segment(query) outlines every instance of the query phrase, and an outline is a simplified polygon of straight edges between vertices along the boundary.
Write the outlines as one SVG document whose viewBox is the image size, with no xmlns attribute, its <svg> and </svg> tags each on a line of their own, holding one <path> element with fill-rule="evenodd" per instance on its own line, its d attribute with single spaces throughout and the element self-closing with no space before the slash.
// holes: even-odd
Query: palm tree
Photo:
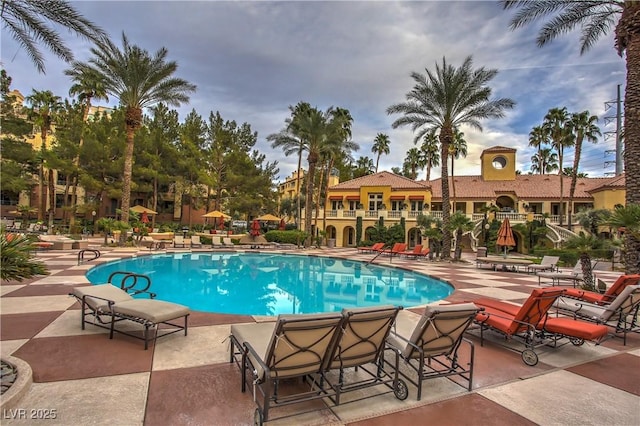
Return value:
<svg viewBox="0 0 640 426">
<path fill-rule="evenodd" d="M 640 142 L 640 115 L 640 46 L 640 2 L 623 0 L 598 0 L 581 2 L 569 0 L 541 1 L 535 2 L 523 0 L 502 1 L 505 9 L 516 8 L 520 9 L 511 22 L 511 29 L 517 29 L 544 17 L 552 16 L 539 32 L 537 44 L 542 47 L 559 36 L 579 27 L 582 33 L 580 40 L 581 44 L 581 53 L 588 51 L 600 37 L 614 30 L 615 46 L 620 56 L 625 52 L 626 64 L 626 82 L 624 106 L 624 128 L 626 139 L 624 154 L 625 183 L 626 189 L 625 196 L 627 206 L 640 203 Z M 626 240 L 626 253 L 640 253 L 640 239 L 633 237 Z M 626 265 L 626 273 L 640 273 L 640 265 L 637 260 Z"/>
<path fill-rule="evenodd" d="M 529 146 L 533 147 L 537 150 L 537 154 L 540 155 L 540 151 L 545 145 L 549 143 L 549 136 L 547 130 L 542 126 L 534 126 L 529 134 Z M 542 174 L 546 174 L 544 168 L 543 168 L 538 171 Z"/>
<path fill-rule="evenodd" d="M 372 174 L 375 169 L 374 164 L 372 159 L 366 156 L 361 156 L 356 160 L 355 169 L 353 174 L 354 178 Z"/>
<path fill-rule="evenodd" d="M 393 128 L 410 125 L 416 134 L 414 144 L 431 131 L 439 131 L 442 165 L 441 172 L 443 219 L 443 259 L 450 259 L 451 233 L 449 227 L 450 213 L 447 159 L 449 154 L 449 146 L 454 140 L 454 128 L 465 124 L 482 131 L 480 120 L 503 117 L 505 110 L 513 108 L 515 104 L 511 99 L 505 98 L 490 100 L 492 89 L 487 85 L 497 74 L 498 70 L 481 68 L 473 70 L 471 55 L 464 60 L 462 67 L 456 68 L 447 64 L 444 57 L 441 65 L 436 64 L 434 72 L 426 69 L 426 76 L 413 71 L 411 75 L 415 82 L 414 88 L 406 96 L 406 101 L 387 107 L 387 114 L 404 114 L 392 124 Z"/>
<path fill-rule="evenodd" d="M 462 237 L 464 232 L 471 231 L 475 225 L 473 221 L 462 212 L 455 212 L 451 217 L 449 226 L 451 231 L 455 233 L 456 237 L 455 239 L 456 241 L 454 253 L 454 260 L 458 261 L 461 259 L 462 245 Z"/>
<path fill-rule="evenodd" d="M 39 193 L 38 220 L 43 220 L 47 204 L 46 197 L 47 189 L 44 184 L 45 176 L 45 167 L 47 147 L 47 139 L 52 127 L 53 121 L 56 113 L 61 110 L 63 105 L 59 96 L 55 96 L 51 91 L 39 91 L 33 90 L 32 94 L 26 97 L 25 101 L 31 105 L 27 112 L 29 116 L 33 118 L 35 125 L 39 125 L 42 143 L 40 149 L 39 184 Z M 55 194 L 55 183 L 52 169 L 48 168 L 47 174 L 48 178 L 49 202 L 50 207 L 49 212 L 49 231 L 52 231 L 53 219 L 55 212 L 56 201 Z"/>
<path fill-rule="evenodd" d="M 452 202 L 454 214 L 456 211 L 456 201 L 455 184 L 454 163 L 454 159 L 457 159 L 461 157 L 466 158 L 467 154 L 467 144 L 464 138 L 464 133 L 460 132 L 458 128 L 455 128 L 454 133 L 454 138 L 449 148 L 449 154 L 451 158 L 451 166 L 452 188 Z"/>
<path fill-rule="evenodd" d="M 0 13 L 4 27 L 8 29 L 14 39 L 24 48 L 39 72 L 45 74 L 44 58 L 37 46 L 38 42 L 42 43 L 55 55 L 67 62 L 73 61 L 73 53 L 64 43 L 58 32 L 54 29 L 54 25 L 59 25 L 76 34 L 94 42 L 99 42 L 106 37 L 105 33 L 97 26 L 77 12 L 70 2 L 63 0 L 12 0 L 2 2 Z"/>
<path fill-rule="evenodd" d="M 272 141 L 272 147 L 282 147 L 291 154 L 293 149 L 306 152 L 308 165 L 306 185 L 305 218 L 305 231 L 309 237 L 305 242 L 305 247 L 310 245 L 312 234 L 312 217 L 315 173 L 316 169 L 322 158 L 323 153 L 333 150 L 333 145 L 340 145 L 341 141 L 339 135 L 344 135 L 345 129 L 340 127 L 345 125 L 344 119 L 336 119 L 336 112 L 332 106 L 325 113 L 315 108 L 302 107 L 295 116 L 293 116 L 286 130 L 278 134 L 271 135 L 267 138 Z M 293 148 L 296 140 L 298 143 L 297 148 Z"/>
<path fill-rule="evenodd" d="M 375 169 L 376 174 L 378 172 L 380 156 L 383 154 L 388 155 L 390 154 L 390 140 L 388 135 L 379 132 L 376 136 L 372 149 L 372 153 L 377 154 Z"/>
<path fill-rule="evenodd" d="M 180 78 L 172 77 L 178 67 L 176 61 L 166 61 L 168 51 L 162 47 L 152 56 L 145 50 L 135 45 L 131 45 L 123 32 L 122 37 L 122 50 L 108 40 L 91 49 L 92 57 L 88 63 L 74 62 L 72 68 L 84 73 L 97 72 L 103 79 L 105 92 L 118 99 L 125 110 L 126 147 L 125 151 L 122 192 L 122 222 L 128 222 L 129 215 L 134 145 L 134 136 L 142 124 L 142 109 L 161 102 L 176 106 L 189 100 L 188 93 L 195 91 L 196 86 Z"/>
<path fill-rule="evenodd" d="M 312 109 L 311 105 L 306 102 L 300 102 L 295 106 L 288 106 L 292 116 L 285 120 L 286 126 L 283 130 L 278 133 L 272 134 L 267 136 L 267 140 L 272 142 L 271 148 L 282 148 L 286 157 L 295 153 L 298 153 L 297 177 L 296 182 L 297 206 L 297 211 L 296 220 L 299 227 L 301 224 L 300 220 L 301 212 L 301 182 L 302 178 L 301 174 L 302 155 L 304 151 L 304 141 L 298 127 L 299 122 L 302 116 Z"/>
<path fill-rule="evenodd" d="M 440 154 L 438 150 L 438 137 L 434 130 L 425 135 L 421 147 L 422 155 L 425 161 L 426 173 L 426 181 L 429 182 L 430 178 L 431 168 L 439 166 L 440 162 Z"/>
<path fill-rule="evenodd" d="M 558 158 L 557 153 L 553 152 L 550 148 L 541 148 L 538 152 L 531 157 L 532 164 L 531 169 L 532 172 L 542 174 L 551 173 L 558 170 Z"/>
<path fill-rule="evenodd" d="M 92 99 L 100 99 L 107 100 L 108 98 L 101 76 L 95 70 L 89 69 L 72 69 L 65 70 L 65 74 L 74 82 L 69 91 L 69 96 L 77 96 L 79 102 L 83 103 L 83 126 L 87 121 L 92 104 Z M 84 144 L 84 136 L 81 135 L 78 146 L 78 152 L 74 160 L 74 164 L 76 168 L 73 178 L 72 191 L 72 196 L 73 212 L 70 218 L 70 226 L 74 224 L 75 220 L 75 210 L 77 206 L 78 166 L 79 168 L 80 152 Z"/>
<path fill-rule="evenodd" d="M 578 113 L 572 113 L 569 124 L 575 136 L 575 149 L 573 167 L 571 171 L 571 180 L 569 197 L 568 226 L 571 231 L 572 227 L 573 202 L 578 174 L 578 170 L 581 154 L 582 144 L 584 140 L 594 143 L 597 143 L 598 136 L 602 136 L 600 130 L 596 124 L 598 117 L 594 115 L 590 115 L 588 110 Z"/>
<path fill-rule="evenodd" d="M 336 143 L 328 144 L 323 154 L 326 160 L 326 181 L 324 179 L 325 189 L 329 187 L 330 180 L 335 163 L 340 160 L 346 158 L 351 159 L 351 152 L 359 150 L 359 145 L 351 140 L 351 126 L 353 122 L 353 118 L 348 110 L 340 107 L 331 110 L 331 124 L 333 136 L 332 137 L 336 139 Z M 323 224 L 322 229 L 326 231 L 326 207 L 323 211 Z M 327 191 L 325 190 L 322 205 L 326 206 L 327 200 Z M 322 187 L 318 193 L 322 193 Z"/>
<path fill-rule="evenodd" d="M 564 210 L 564 185 L 563 162 L 564 149 L 573 145 L 574 138 L 569 123 L 569 116 L 566 107 L 561 108 L 551 108 L 546 115 L 542 126 L 549 135 L 553 148 L 557 151 L 559 166 L 558 173 L 560 180 L 560 194 L 559 223 L 562 227 Z"/>
<path fill-rule="evenodd" d="M 410 171 L 410 178 L 416 180 L 418 175 L 417 169 L 423 169 L 425 162 L 422 153 L 419 149 L 414 147 L 408 151 L 404 161 Z"/>
<path fill-rule="evenodd" d="M 628 206 L 616 208 L 610 216 L 605 220 L 606 224 L 617 229 L 624 229 L 625 236 L 632 236 L 635 238 L 640 238 L 640 204 L 633 204 Z M 638 251 L 634 254 L 636 262 L 638 261 Z"/>
<path fill-rule="evenodd" d="M 26 279 L 41 275 L 48 275 L 49 271 L 43 262 L 35 257 L 33 242 L 28 236 L 17 234 L 10 234 L 3 232 L 0 235 L 0 248 L 2 267 L 0 271 L 0 276 L 3 281 L 7 282 L 16 281 L 20 282 Z"/>
</svg>

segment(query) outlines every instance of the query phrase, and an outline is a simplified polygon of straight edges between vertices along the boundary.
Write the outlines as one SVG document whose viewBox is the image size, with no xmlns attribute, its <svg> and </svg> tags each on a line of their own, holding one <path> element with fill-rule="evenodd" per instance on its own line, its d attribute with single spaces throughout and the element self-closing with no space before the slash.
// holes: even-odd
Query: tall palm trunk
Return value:
<svg viewBox="0 0 640 426">
<path fill-rule="evenodd" d="M 300 174 L 302 161 L 302 141 L 300 147 L 298 154 L 298 162 L 296 174 L 297 177 L 296 182 L 296 206 L 297 210 L 296 217 L 297 227 L 299 231 L 301 228 L 301 195 L 300 191 L 301 187 L 301 178 Z"/>
<path fill-rule="evenodd" d="M 331 175 L 331 171 L 333 168 L 334 163 L 334 159 L 332 157 L 329 161 L 327 169 L 325 185 L 326 190 L 325 191 L 325 195 L 323 200 L 323 204 L 325 207 L 323 210 L 323 218 L 322 222 L 323 226 L 322 229 L 326 231 L 326 217 L 328 189 L 330 181 Z"/>
<path fill-rule="evenodd" d="M 616 34 L 624 32 L 627 37 L 626 52 L 626 66 L 627 76 L 625 92 L 624 114 L 625 147 L 624 152 L 624 162 L 626 178 L 626 193 L 625 197 L 626 205 L 635 204 L 640 204 L 640 79 L 640 2 L 625 2 L 626 6 L 619 24 L 620 28 L 616 28 Z M 640 274 L 640 239 L 629 233 L 625 234 L 625 273 L 630 274 Z"/>
<path fill-rule="evenodd" d="M 451 232 L 449 228 L 450 216 L 450 206 L 448 174 L 448 169 L 446 160 L 449 154 L 449 149 L 450 145 L 453 140 L 453 130 L 451 126 L 443 126 L 440 133 L 441 153 L 441 158 L 443 158 L 441 170 L 442 200 L 442 231 L 443 235 L 441 259 L 444 260 L 449 260 L 451 257 Z"/>
<path fill-rule="evenodd" d="M 316 165 L 318 160 L 317 154 L 313 153 L 309 153 L 308 159 L 309 167 L 307 178 L 307 189 L 305 211 L 305 232 L 309 235 L 305 243 L 305 247 L 309 247 L 313 240 L 312 229 L 312 225 L 313 193 L 313 177 L 315 174 Z"/>
<path fill-rule="evenodd" d="M 574 196 L 576 187 L 579 162 L 580 161 L 583 138 L 581 134 L 579 134 L 576 139 L 575 148 L 573 167 L 571 179 L 569 198 L 568 211 L 568 229 L 572 231 L 572 223 Z"/>
<path fill-rule="evenodd" d="M 42 141 L 41 150 L 41 155 L 39 169 L 39 177 L 38 186 L 39 198 L 38 217 L 38 221 L 44 221 L 47 204 L 47 199 L 45 181 L 45 171 L 44 167 L 46 147 L 46 141 L 47 137 L 46 130 L 42 129 L 41 136 Z"/>
<path fill-rule="evenodd" d="M 453 212 L 455 215 L 456 209 L 456 194 L 455 187 L 454 160 L 454 156 L 452 156 L 451 159 L 451 174 L 452 200 Z"/>
<path fill-rule="evenodd" d="M 563 164 L 563 150 L 560 146 L 558 150 L 559 158 L 559 165 L 560 187 L 560 195 L 559 218 L 559 225 L 562 226 L 563 222 L 563 212 L 564 214 L 563 207 L 564 202 L 563 189 L 564 185 Z"/>
<path fill-rule="evenodd" d="M 49 168 L 48 173 L 48 189 L 49 199 L 48 222 L 48 233 L 52 235 L 54 231 L 53 228 L 54 219 L 56 208 L 56 190 L 54 176 L 54 172 L 52 168 Z"/>
<path fill-rule="evenodd" d="M 321 197 L 323 189 L 324 183 L 325 167 L 321 166 L 320 171 L 320 175 L 318 179 L 318 187 L 316 193 L 316 203 L 314 223 L 317 230 L 318 228 L 319 213 L 321 204 Z M 327 215 L 324 213 L 326 209 L 326 205 L 323 205 L 323 216 Z M 320 230 L 324 230 L 324 226 Z"/>
<path fill-rule="evenodd" d="M 128 108 L 126 111 L 126 144 L 124 161 L 122 197 L 122 203 L 121 207 L 122 211 L 122 215 L 121 220 L 128 223 L 129 217 L 131 188 L 134 144 L 134 137 L 136 132 L 141 125 L 142 119 L 142 110 L 139 108 Z M 124 242 L 126 238 L 126 233 L 122 233 L 122 237 L 121 241 Z"/>
<path fill-rule="evenodd" d="M 78 148 L 78 152 L 74 159 L 75 172 L 73 178 L 72 189 L 72 193 L 71 198 L 73 206 L 69 222 L 70 228 L 75 224 L 76 209 L 78 204 L 77 199 L 77 189 L 79 181 L 79 170 L 80 152 L 83 146 L 84 142 L 84 136 L 82 131 L 79 141 Z M 87 121 L 89 112 L 91 105 L 91 96 L 86 96 L 86 102 L 85 107 L 83 113 L 83 120 L 82 122 L 84 127 Z"/>
</svg>

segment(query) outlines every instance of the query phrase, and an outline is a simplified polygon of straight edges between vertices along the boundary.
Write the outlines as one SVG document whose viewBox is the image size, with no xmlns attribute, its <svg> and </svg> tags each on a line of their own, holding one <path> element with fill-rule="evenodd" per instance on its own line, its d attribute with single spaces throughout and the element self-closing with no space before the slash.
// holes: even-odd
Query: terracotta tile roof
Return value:
<svg viewBox="0 0 640 426">
<path fill-rule="evenodd" d="M 385 171 L 366 176 L 364 176 L 340 183 L 329 188 L 332 190 L 344 190 L 359 189 L 364 186 L 380 186 L 391 187 L 391 190 L 422 189 L 428 189 L 428 184 L 424 181 L 417 181 Z"/>
<path fill-rule="evenodd" d="M 555 175 L 517 175 L 515 181 L 485 181 L 479 176 L 455 176 L 456 199 L 490 200 L 504 194 L 514 195 L 521 199 L 556 199 L 560 197 L 560 176 Z M 624 187 L 624 177 L 615 177 L 613 178 L 578 178 L 574 198 L 579 199 L 592 199 L 591 192 L 612 187 Z M 441 185 L 441 178 L 430 181 L 433 200 L 442 200 Z M 565 198 L 569 196 L 571 177 L 564 177 L 564 185 L 563 190 Z M 454 195 L 450 177 L 449 186 L 450 196 Z"/>
<path fill-rule="evenodd" d="M 589 192 L 596 192 L 601 190 L 614 189 L 626 189 L 625 182 L 626 184 L 625 174 L 621 174 L 623 175 L 608 178 L 604 178 L 599 185 L 593 187 Z"/>
<path fill-rule="evenodd" d="M 517 150 L 513 148 L 506 147 L 500 146 L 496 146 L 483 150 L 482 154 L 486 153 L 487 152 L 516 152 Z"/>
</svg>

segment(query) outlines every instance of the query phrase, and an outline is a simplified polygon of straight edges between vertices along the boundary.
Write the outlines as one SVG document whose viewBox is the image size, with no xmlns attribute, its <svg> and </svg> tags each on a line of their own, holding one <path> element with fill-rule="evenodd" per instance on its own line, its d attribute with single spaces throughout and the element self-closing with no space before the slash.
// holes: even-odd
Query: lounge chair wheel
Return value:
<svg viewBox="0 0 640 426">
<path fill-rule="evenodd" d="M 408 395 L 408 387 L 405 381 L 401 379 L 398 379 L 396 385 L 394 389 L 394 393 L 395 397 L 399 400 L 403 400 L 407 399 Z"/>
<path fill-rule="evenodd" d="M 522 353 L 522 359 L 526 365 L 533 366 L 535 366 L 538 362 L 538 357 L 536 353 L 533 350 L 529 349 L 525 349 Z"/>
<path fill-rule="evenodd" d="M 257 409 L 254 412 L 254 425 L 258 426 L 262 426 L 263 424 L 263 416 L 261 411 L 259 408 L 255 408 Z"/>
<path fill-rule="evenodd" d="M 570 342 L 575 346 L 582 346 L 584 343 L 584 339 L 578 338 L 569 338 Z"/>
</svg>

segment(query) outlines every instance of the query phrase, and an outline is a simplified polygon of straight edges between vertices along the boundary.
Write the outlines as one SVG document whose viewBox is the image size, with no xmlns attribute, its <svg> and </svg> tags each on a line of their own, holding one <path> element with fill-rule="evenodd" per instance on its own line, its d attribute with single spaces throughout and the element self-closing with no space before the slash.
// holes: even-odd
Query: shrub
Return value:
<svg viewBox="0 0 640 426">
<path fill-rule="evenodd" d="M 272 230 L 264 234 L 265 239 L 270 242 L 275 242 L 285 244 L 295 244 L 297 245 L 305 241 L 306 233 L 302 231 L 294 230 L 289 231 L 285 230 Z"/>
<path fill-rule="evenodd" d="M 32 252 L 34 248 L 32 244 L 33 240 L 28 237 L 21 236 L 16 234 L 9 234 L 1 233 L 0 238 L 1 264 L 2 264 L 1 275 L 2 280 L 7 281 L 21 281 L 26 278 L 31 278 L 38 275 L 48 275 L 49 273 L 45 265 L 32 256 Z"/>
</svg>

